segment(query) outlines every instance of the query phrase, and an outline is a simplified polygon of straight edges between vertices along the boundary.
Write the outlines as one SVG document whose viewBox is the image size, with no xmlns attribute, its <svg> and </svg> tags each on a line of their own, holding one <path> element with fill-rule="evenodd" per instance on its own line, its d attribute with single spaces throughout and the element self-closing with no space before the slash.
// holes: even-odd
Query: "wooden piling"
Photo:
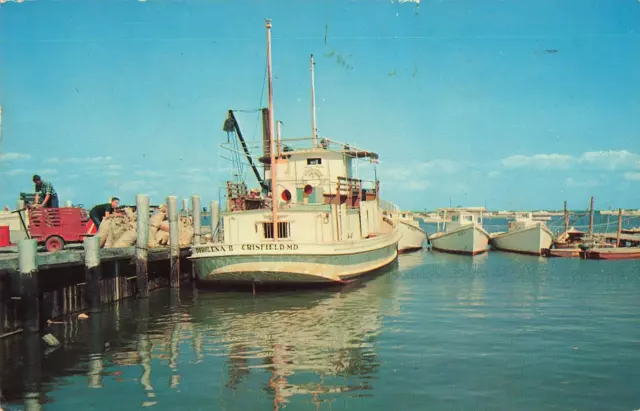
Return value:
<svg viewBox="0 0 640 411">
<path fill-rule="evenodd" d="M 39 332 L 41 323 L 40 314 L 40 305 L 38 277 L 38 268 L 36 260 L 37 254 L 37 244 L 36 240 L 30 239 L 23 239 L 18 244 L 18 259 L 20 279 L 20 288 L 23 305 L 25 309 L 25 329 L 34 332 Z"/>
<path fill-rule="evenodd" d="M 39 410 L 43 409 L 40 400 L 42 394 L 41 390 L 42 378 L 42 365 L 44 358 L 42 343 L 39 333 L 27 333 L 21 343 L 23 358 L 23 367 L 22 380 L 24 401 L 24 410 Z"/>
<path fill-rule="evenodd" d="M 0 279 L 0 339 L 2 338 L 5 333 L 5 306 L 6 302 L 4 295 L 4 280 Z M 2 363 L 2 358 L 0 358 L 0 363 Z M 0 378 L 0 387 L 1 385 L 1 376 Z M 0 346 L 0 354 L 2 350 Z"/>
<path fill-rule="evenodd" d="M 211 201 L 211 214 L 210 218 L 212 242 L 215 242 L 218 237 L 219 215 L 219 211 L 220 209 L 219 205 L 219 201 Z"/>
<path fill-rule="evenodd" d="M 137 218 L 137 237 L 135 254 L 137 287 L 137 296 L 141 298 L 147 298 L 149 294 L 148 273 L 148 253 L 149 231 L 149 195 L 139 194 L 136 196 Z"/>
<path fill-rule="evenodd" d="M 620 239 L 622 227 L 622 210 L 623 209 L 619 208 L 618 215 L 618 222 L 616 238 L 616 247 L 619 247 L 620 245 Z"/>
<path fill-rule="evenodd" d="M 96 235 L 91 237 L 85 237 L 83 241 L 85 256 L 85 272 L 86 290 L 85 297 L 89 306 L 89 312 L 95 313 L 100 311 L 101 307 L 100 282 L 102 278 L 100 252 L 100 237 Z"/>
<path fill-rule="evenodd" d="M 193 228 L 194 232 L 193 243 L 196 244 L 201 244 L 201 216 L 200 197 L 197 195 L 192 195 L 192 206 Z"/>
<path fill-rule="evenodd" d="M 589 229 L 588 234 L 590 238 L 593 234 L 594 216 L 594 198 L 595 197 L 591 196 L 590 201 L 590 212 Z"/>
<path fill-rule="evenodd" d="M 188 200 L 189 199 L 185 198 L 182 201 L 182 211 L 184 216 L 188 216 L 189 215 Z"/>
<path fill-rule="evenodd" d="M 176 196 L 167 196 L 167 206 L 169 225 L 170 237 L 169 235 L 170 249 L 170 283 L 172 288 L 179 288 L 180 267 L 179 252 L 180 248 L 179 241 L 179 223 L 177 207 L 177 200 Z"/>
</svg>

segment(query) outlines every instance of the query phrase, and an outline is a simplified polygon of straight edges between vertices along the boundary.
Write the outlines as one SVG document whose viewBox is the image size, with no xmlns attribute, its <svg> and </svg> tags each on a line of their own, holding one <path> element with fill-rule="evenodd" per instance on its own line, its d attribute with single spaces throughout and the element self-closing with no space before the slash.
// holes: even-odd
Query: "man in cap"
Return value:
<svg viewBox="0 0 640 411">
<path fill-rule="evenodd" d="M 117 208 L 119 204 L 119 198 L 113 197 L 110 203 L 95 205 L 90 211 L 90 216 L 92 220 L 95 224 L 98 229 L 103 218 L 108 216 L 112 214 Z"/>
<path fill-rule="evenodd" d="M 37 208 L 58 208 L 59 206 L 58 197 L 56 192 L 51 183 L 47 181 L 43 181 L 39 175 L 34 175 L 32 180 L 35 185 L 35 193 L 34 206 Z M 40 202 L 40 198 L 42 201 Z"/>
</svg>

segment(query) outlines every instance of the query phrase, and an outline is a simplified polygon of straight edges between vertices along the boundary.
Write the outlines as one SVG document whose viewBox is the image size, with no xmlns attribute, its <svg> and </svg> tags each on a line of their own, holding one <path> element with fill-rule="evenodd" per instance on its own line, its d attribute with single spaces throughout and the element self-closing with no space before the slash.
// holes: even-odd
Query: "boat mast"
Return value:
<svg viewBox="0 0 640 411">
<path fill-rule="evenodd" d="M 2 141 L 2 106 L 0 106 L 0 144 Z"/>
<path fill-rule="evenodd" d="M 266 19 L 265 24 L 267 31 L 267 57 L 268 79 L 268 103 L 269 125 L 270 163 L 272 208 L 273 232 L 273 239 L 276 243 L 278 239 L 278 210 L 277 187 L 277 177 L 275 149 L 275 144 L 274 139 L 275 135 L 273 103 L 272 74 L 271 49 L 271 19 Z"/>
<path fill-rule="evenodd" d="M 282 154 L 281 132 L 281 129 L 282 121 L 278 120 L 276 123 L 277 129 L 276 133 L 277 137 L 277 157 L 279 158 Z"/>
<path fill-rule="evenodd" d="M 314 64 L 315 66 L 313 54 L 311 54 L 310 57 L 311 84 L 311 103 L 312 125 L 312 145 L 314 148 L 317 147 L 317 129 L 316 119 L 315 96 L 315 87 Z"/>
</svg>

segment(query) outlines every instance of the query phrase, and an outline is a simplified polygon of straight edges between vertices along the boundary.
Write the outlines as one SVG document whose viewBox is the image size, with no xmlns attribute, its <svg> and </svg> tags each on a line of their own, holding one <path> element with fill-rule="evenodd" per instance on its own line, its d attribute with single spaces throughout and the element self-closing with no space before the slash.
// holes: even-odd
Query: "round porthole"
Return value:
<svg viewBox="0 0 640 411">
<path fill-rule="evenodd" d="M 307 184 L 304 188 L 304 194 L 307 196 L 311 195 L 313 191 L 313 186 L 309 184 Z"/>
</svg>

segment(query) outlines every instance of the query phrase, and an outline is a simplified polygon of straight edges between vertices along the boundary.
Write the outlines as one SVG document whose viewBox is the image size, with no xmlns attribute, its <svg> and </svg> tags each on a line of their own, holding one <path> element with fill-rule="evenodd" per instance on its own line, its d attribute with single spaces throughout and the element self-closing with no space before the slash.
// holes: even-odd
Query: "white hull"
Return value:
<svg viewBox="0 0 640 411">
<path fill-rule="evenodd" d="M 550 248 L 553 240 L 553 233 L 545 227 L 540 225 L 535 226 L 516 231 L 497 234 L 491 238 L 491 244 L 494 248 L 505 251 L 522 253 L 540 255 L 543 248 Z"/>
<path fill-rule="evenodd" d="M 356 241 L 330 244 L 281 243 L 277 244 L 211 244 L 192 247 L 193 253 L 190 258 L 195 264 L 197 279 L 201 282 L 224 284 L 293 284 L 316 283 L 343 283 L 387 266 L 396 260 L 398 251 L 399 232 Z"/>
<path fill-rule="evenodd" d="M 398 244 L 398 252 L 401 253 L 422 249 L 427 236 L 426 232 L 416 225 L 400 220 L 399 223 L 399 230 L 402 236 Z"/>
<path fill-rule="evenodd" d="M 433 249 L 447 252 L 473 255 L 482 253 L 488 251 L 489 235 L 481 226 L 474 224 L 468 224 L 454 231 L 437 233 L 430 237 Z"/>
</svg>

